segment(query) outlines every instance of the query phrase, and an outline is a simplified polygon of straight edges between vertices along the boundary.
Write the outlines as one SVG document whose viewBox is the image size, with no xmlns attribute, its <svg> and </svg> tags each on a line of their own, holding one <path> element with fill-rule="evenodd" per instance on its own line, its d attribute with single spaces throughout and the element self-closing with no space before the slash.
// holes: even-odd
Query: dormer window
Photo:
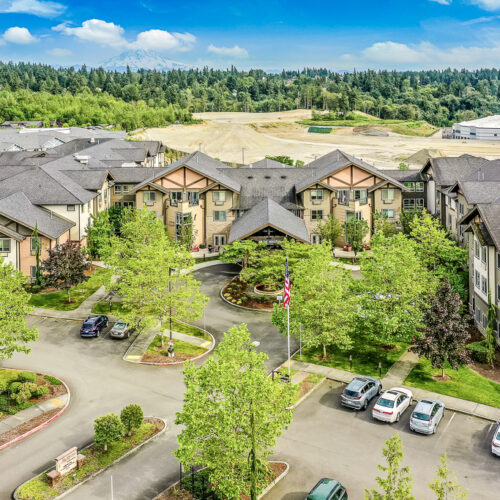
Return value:
<svg viewBox="0 0 500 500">
<path fill-rule="evenodd" d="M 151 205 L 155 203 L 156 199 L 156 192 L 154 191 L 145 191 L 143 194 L 143 200 L 146 205 L 151 204 Z"/>
<path fill-rule="evenodd" d="M 314 189 L 312 190 L 311 191 L 311 200 L 313 203 L 318 202 L 322 202 L 324 198 L 324 193 L 323 189 Z"/>
<path fill-rule="evenodd" d="M 226 191 L 214 191 L 213 194 L 213 200 L 216 205 L 221 205 L 225 203 L 226 201 Z"/>
</svg>

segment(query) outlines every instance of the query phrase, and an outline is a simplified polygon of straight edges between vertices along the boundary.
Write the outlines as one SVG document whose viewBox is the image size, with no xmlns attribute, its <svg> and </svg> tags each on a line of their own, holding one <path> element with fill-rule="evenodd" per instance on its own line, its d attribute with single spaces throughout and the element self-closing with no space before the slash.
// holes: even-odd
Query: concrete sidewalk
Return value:
<svg viewBox="0 0 500 500">
<path fill-rule="evenodd" d="M 67 403 L 70 395 L 67 393 L 55 398 L 42 402 L 30 407 L 0 421 L 0 435 L 11 430 L 16 427 L 36 417 L 52 410 L 64 407 Z"/>
<path fill-rule="evenodd" d="M 399 362 L 395 363 L 389 372 L 382 380 L 384 389 L 396 386 L 405 387 L 412 391 L 415 400 L 425 398 L 433 398 L 441 400 L 448 409 L 488 420 L 496 422 L 500 422 L 500 409 L 490 406 L 461 399 L 403 385 L 404 379 L 413 367 L 410 357 L 401 360 L 401 364 L 396 367 Z M 291 360 L 291 368 L 301 371 L 320 374 L 329 379 L 348 384 L 355 377 L 360 375 L 351 372 L 309 363 Z"/>
</svg>

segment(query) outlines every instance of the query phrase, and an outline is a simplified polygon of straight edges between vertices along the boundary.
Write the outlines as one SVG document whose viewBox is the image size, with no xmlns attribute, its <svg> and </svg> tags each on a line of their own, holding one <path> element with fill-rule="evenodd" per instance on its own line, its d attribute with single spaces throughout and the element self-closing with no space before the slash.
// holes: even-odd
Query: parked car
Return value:
<svg viewBox="0 0 500 500">
<path fill-rule="evenodd" d="M 498 426 L 495 430 L 492 441 L 491 445 L 491 449 L 492 453 L 498 456 L 500 456 L 500 425 L 498 425 Z"/>
<path fill-rule="evenodd" d="M 362 409 L 365 411 L 370 401 L 382 391 L 382 384 L 380 380 L 374 377 L 364 376 L 366 377 L 356 377 L 346 386 L 341 395 L 340 401 L 343 406 L 345 406 L 356 409 Z"/>
<path fill-rule="evenodd" d="M 444 415 L 445 405 L 440 401 L 436 399 L 429 399 L 420 400 L 415 407 L 410 418 L 410 429 L 416 432 L 427 434 L 435 434 L 438 425 Z"/>
<path fill-rule="evenodd" d="M 103 329 L 107 327 L 108 323 L 108 317 L 105 315 L 100 315 L 96 316 L 89 316 L 83 323 L 80 330 L 80 337 L 98 337 L 100 333 Z"/>
<path fill-rule="evenodd" d="M 391 423 L 399 421 L 401 414 L 412 404 L 413 395 L 410 390 L 403 388 L 396 387 L 384 392 L 379 398 L 375 404 L 372 411 L 372 415 L 375 419 Z"/>
<path fill-rule="evenodd" d="M 306 500 L 348 500 L 347 490 L 337 481 L 332 479 L 326 478 L 322 478 L 314 487 L 310 492 L 306 498 Z"/>
<path fill-rule="evenodd" d="M 111 329 L 110 332 L 110 337 L 116 338 L 120 339 L 129 338 L 131 333 L 132 329 L 129 324 L 124 321 L 120 319 L 114 325 Z"/>
</svg>

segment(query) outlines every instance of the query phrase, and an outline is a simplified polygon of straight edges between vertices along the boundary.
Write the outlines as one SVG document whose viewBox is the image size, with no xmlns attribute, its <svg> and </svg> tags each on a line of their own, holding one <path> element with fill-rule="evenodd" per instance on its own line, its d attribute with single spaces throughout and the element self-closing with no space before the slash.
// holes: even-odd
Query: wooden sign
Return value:
<svg viewBox="0 0 500 500">
<path fill-rule="evenodd" d="M 67 474 L 73 470 L 77 468 L 77 447 L 73 447 L 62 454 L 55 459 L 56 463 L 56 471 L 63 475 Z"/>
</svg>

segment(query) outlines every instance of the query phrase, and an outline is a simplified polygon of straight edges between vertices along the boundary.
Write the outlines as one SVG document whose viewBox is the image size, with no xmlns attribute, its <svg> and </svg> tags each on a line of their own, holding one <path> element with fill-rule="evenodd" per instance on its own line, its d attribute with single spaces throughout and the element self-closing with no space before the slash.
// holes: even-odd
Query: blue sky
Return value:
<svg viewBox="0 0 500 500">
<path fill-rule="evenodd" d="M 96 65 L 126 50 L 143 49 L 154 51 L 170 59 L 198 66 L 206 65 L 223 68 L 233 64 L 242 69 L 261 68 L 274 70 L 283 68 L 322 67 L 339 70 L 378 68 L 396 69 L 500 67 L 500 0 L 350 0 L 283 1 L 267 0 L 224 1 L 172 0 L 111 1 L 107 0 L 0 0 L 0 60 L 31 61 L 63 65 L 80 64 Z"/>
</svg>

